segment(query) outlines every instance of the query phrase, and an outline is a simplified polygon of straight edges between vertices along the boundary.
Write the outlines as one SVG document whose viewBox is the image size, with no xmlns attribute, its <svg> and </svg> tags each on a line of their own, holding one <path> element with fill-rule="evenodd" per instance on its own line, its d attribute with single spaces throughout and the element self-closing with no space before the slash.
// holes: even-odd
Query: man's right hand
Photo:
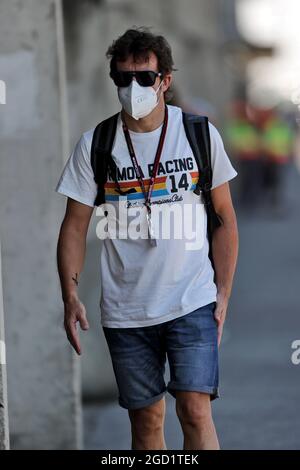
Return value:
<svg viewBox="0 0 300 470">
<path fill-rule="evenodd" d="M 65 216 L 61 226 L 59 236 L 57 248 L 57 262 L 60 279 L 65 312 L 64 319 L 64 325 L 69 341 L 79 356 L 81 352 L 79 333 L 77 329 L 77 323 L 78 321 L 82 330 L 87 330 L 89 326 L 84 305 L 79 301 L 77 290 L 78 280 L 78 276 L 82 269 L 85 255 L 86 239 L 87 232 L 93 209 L 93 207 L 88 206 L 72 199 L 68 198 Z"/>
<path fill-rule="evenodd" d="M 69 341 L 79 356 L 81 353 L 81 348 L 79 336 L 79 332 L 77 328 L 77 323 L 78 321 L 82 330 L 89 330 L 89 325 L 86 314 L 86 310 L 84 306 L 81 302 L 77 296 L 71 300 L 65 302 L 64 305 L 65 312 L 64 313 L 64 327 Z"/>
</svg>

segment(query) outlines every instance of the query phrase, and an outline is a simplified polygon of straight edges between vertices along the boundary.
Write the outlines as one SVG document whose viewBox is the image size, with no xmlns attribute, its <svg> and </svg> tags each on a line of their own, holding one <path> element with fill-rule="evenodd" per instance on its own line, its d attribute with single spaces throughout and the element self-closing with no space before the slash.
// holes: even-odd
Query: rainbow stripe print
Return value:
<svg viewBox="0 0 300 470">
<path fill-rule="evenodd" d="M 190 189 L 190 190 L 194 190 L 196 187 L 196 185 L 198 181 L 199 176 L 199 172 L 197 171 L 193 171 L 195 172 L 190 172 L 190 175 L 192 179 L 192 185 Z"/>
<path fill-rule="evenodd" d="M 133 181 L 119 182 L 121 190 L 125 189 L 133 188 L 137 191 L 124 196 L 129 200 L 144 199 L 144 196 L 139 184 L 138 179 Z M 161 177 L 157 177 L 153 188 L 152 197 L 163 196 L 168 195 L 169 193 L 166 187 L 166 182 L 167 176 L 163 176 Z M 118 200 L 121 196 L 116 190 L 116 184 L 113 182 L 107 182 L 105 185 L 105 197 L 107 201 L 111 201 Z M 149 187 L 150 179 L 146 179 L 144 182 L 146 193 Z"/>
</svg>

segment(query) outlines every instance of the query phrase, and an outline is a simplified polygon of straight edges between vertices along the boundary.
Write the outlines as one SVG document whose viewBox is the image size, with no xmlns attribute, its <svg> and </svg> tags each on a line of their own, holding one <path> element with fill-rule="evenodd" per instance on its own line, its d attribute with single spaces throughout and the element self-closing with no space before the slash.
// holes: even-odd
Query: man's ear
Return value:
<svg viewBox="0 0 300 470">
<path fill-rule="evenodd" d="M 168 90 L 172 82 L 173 77 L 172 74 L 168 74 L 164 77 L 163 82 L 164 82 L 162 86 L 162 91 L 165 92 Z"/>
</svg>

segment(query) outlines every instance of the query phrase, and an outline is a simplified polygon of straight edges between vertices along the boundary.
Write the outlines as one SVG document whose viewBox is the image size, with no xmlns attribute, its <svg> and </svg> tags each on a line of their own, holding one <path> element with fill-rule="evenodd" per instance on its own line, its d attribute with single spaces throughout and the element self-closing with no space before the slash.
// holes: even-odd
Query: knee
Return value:
<svg viewBox="0 0 300 470">
<path fill-rule="evenodd" d="M 141 437 L 145 437 L 151 435 L 153 435 L 159 432 L 163 429 L 164 419 L 164 410 L 150 407 L 146 408 L 137 410 L 132 410 L 130 413 L 130 417 L 132 429 L 133 433 Z"/>
<path fill-rule="evenodd" d="M 187 399 L 183 401 L 176 401 L 176 409 L 177 415 L 181 424 L 184 429 L 186 427 L 191 428 L 202 428 L 207 426 L 212 420 L 210 401 L 206 399 L 202 400 L 191 398 L 192 399 Z"/>
</svg>

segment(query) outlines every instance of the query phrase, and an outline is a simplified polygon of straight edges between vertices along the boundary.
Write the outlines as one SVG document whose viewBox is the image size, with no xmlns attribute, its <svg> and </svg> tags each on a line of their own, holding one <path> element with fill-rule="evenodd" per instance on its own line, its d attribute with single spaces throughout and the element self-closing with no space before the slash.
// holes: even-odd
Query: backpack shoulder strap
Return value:
<svg viewBox="0 0 300 470">
<path fill-rule="evenodd" d="M 94 179 L 97 184 L 98 189 L 94 204 L 97 206 L 105 202 L 105 195 L 104 186 L 107 180 L 108 167 L 116 131 L 119 113 L 118 113 L 99 123 L 94 130 L 91 148 L 91 164 L 94 174 Z"/>
<path fill-rule="evenodd" d="M 207 224 L 207 228 L 209 244 L 209 256 L 214 267 L 212 255 L 212 235 L 214 230 L 222 224 L 222 221 L 216 212 L 214 208 L 211 196 L 212 177 L 211 154 L 210 135 L 208 118 L 205 116 L 198 116 L 183 112 L 183 122 L 187 138 L 192 150 L 197 163 L 199 174 L 199 178 L 194 191 L 198 195 L 202 194 L 204 203 L 206 208 L 208 222 Z"/>
<path fill-rule="evenodd" d="M 208 118 L 205 116 L 198 116 L 187 113 L 183 113 L 183 122 L 187 138 L 191 147 L 196 160 L 199 172 L 199 178 L 194 192 L 199 195 L 201 191 L 208 191 L 211 189 L 212 181 L 211 155 L 210 142 L 210 138 L 208 122 Z"/>
</svg>

